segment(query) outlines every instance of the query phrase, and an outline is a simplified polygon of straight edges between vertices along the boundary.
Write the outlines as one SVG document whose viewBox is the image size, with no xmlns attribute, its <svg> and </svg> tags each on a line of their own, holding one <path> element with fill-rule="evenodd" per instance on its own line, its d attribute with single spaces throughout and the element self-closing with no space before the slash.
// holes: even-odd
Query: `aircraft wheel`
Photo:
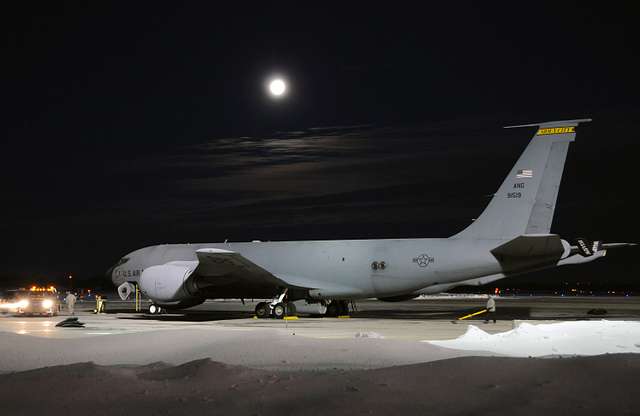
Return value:
<svg viewBox="0 0 640 416">
<path fill-rule="evenodd" d="M 287 302 L 286 305 L 286 316 L 297 316 L 297 313 L 295 304 L 292 302 Z"/>
<path fill-rule="evenodd" d="M 340 301 L 339 304 L 339 316 L 349 315 L 349 305 L 347 301 Z"/>
<path fill-rule="evenodd" d="M 273 311 L 273 317 L 276 319 L 283 319 L 286 314 L 286 308 L 284 304 L 283 303 L 279 303 L 274 306 Z"/>
<path fill-rule="evenodd" d="M 341 301 L 334 300 L 327 306 L 327 310 L 324 316 L 331 317 L 336 317 L 350 314 L 349 313 L 349 309 L 348 302 L 340 300 Z"/>
<path fill-rule="evenodd" d="M 157 305 L 153 304 L 149 305 L 149 313 L 153 315 L 158 314 L 160 309 Z"/>
<path fill-rule="evenodd" d="M 268 318 L 270 314 L 270 311 L 268 306 L 266 302 L 261 302 L 256 305 L 255 310 L 255 314 L 257 318 L 262 319 Z"/>
<path fill-rule="evenodd" d="M 327 307 L 325 315 L 327 317 L 336 317 L 339 315 L 339 311 L 338 304 L 336 301 L 332 301 Z"/>
</svg>

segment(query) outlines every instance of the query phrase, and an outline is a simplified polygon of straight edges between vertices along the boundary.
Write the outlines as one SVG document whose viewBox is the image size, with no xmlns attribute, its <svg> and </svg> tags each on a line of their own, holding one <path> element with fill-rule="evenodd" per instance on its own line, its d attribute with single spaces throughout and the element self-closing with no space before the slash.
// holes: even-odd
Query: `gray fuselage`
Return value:
<svg viewBox="0 0 640 416">
<path fill-rule="evenodd" d="M 235 251 L 292 286 L 310 288 L 310 297 L 327 298 L 354 299 L 372 297 L 383 297 L 407 294 L 432 285 L 455 282 L 500 273 L 502 267 L 489 250 L 499 245 L 502 241 L 492 240 L 428 239 L 381 239 L 370 240 L 299 241 L 192 244 L 171 244 L 146 247 L 132 252 L 125 256 L 128 261 L 112 270 L 113 282 L 117 285 L 126 282 L 137 282 L 143 270 L 149 267 L 175 261 L 197 261 L 196 250 L 204 248 L 216 248 Z M 246 297 L 246 288 L 241 292 L 229 297 Z"/>
</svg>

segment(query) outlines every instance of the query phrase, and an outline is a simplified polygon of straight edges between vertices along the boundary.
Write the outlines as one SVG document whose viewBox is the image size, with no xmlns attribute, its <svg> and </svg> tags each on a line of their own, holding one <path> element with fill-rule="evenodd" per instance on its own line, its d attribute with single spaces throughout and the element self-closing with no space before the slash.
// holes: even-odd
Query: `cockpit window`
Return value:
<svg viewBox="0 0 640 416">
<path fill-rule="evenodd" d="M 129 261 L 129 258 L 125 257 L 124 257 L 120 259 L 117 263 L 115 267 L 117 267 L 123 264 L 124 264 Z"/>
</svg>

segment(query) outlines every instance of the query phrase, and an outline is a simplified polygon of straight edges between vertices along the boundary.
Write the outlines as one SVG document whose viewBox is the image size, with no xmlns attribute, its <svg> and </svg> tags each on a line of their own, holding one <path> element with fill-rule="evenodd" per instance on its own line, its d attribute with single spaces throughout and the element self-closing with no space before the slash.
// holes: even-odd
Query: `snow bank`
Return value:
<svg viewBox="0 0 640 416">
<path fill-rule="evenodd" d="M 465 350 L 488 351 L 503 355 L 517 357 L 535 357 L 551 355 L 579 355 L 584 356 L 611 353 L 640 353 L 640 322 L 624 321 L 603 321 L 574 321 L 535 325 L 527 323 L 521 323 L 515 329 L 502 333 L 490 334 L 473 325 L 469 326 L 466 333 L 458 338 L 450 340 L 424 341 L 434 345 L 454 349 Z"/>
</svg>

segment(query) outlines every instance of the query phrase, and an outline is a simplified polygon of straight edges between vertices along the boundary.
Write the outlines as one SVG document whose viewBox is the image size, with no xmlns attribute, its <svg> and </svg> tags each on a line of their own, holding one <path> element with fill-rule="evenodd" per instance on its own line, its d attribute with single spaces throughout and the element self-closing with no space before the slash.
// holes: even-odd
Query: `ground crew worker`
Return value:
<svg viewBox="0 0 640 416">
<path fill-rule="evenodd" d="M 496 324 L 496 306 L 495 301 L 493 296 L 489 295 L 486 305 L 487 315 L 486 313 L 485 323 L 487 323 L 492 319 L 494 324 L 495 322 Z"/>
<path fill-rule="evenodd" d="M 68 293 L 65 299 L 65 301 L 67 305 L 68 311 L 70 315 L 74 315 L 74 308 L 76 301 L 76 296 L 71 292 L 66 292 Z"/>
<path fill-rule="evenodd" d="M 96 298 L 96 306 L 95 313 L 98 314 L 103 313 L 104 311 L 104 302 L 101 295 L 97 295 Z"/>
</svg>

